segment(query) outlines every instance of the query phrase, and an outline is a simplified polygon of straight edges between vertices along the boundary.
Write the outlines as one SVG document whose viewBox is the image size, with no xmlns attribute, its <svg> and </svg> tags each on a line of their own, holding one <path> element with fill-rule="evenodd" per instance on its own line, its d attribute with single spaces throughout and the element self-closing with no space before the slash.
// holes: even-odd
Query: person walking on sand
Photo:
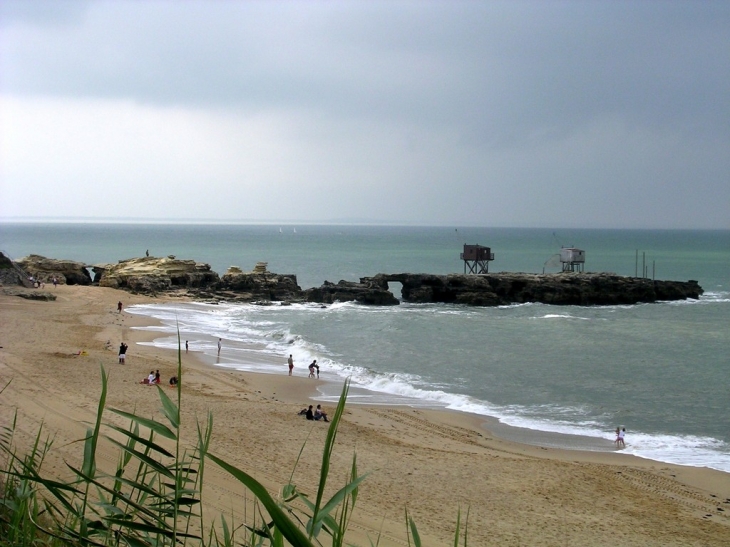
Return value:
<svg viewBox="0 0 730 547">
<path fill-rule="evenodd" d="M 118 313 L 121 313 L 123 308 L 123 305 L 121 301 L 119 301 L 117 305 Z"/>
<path fill-rule="evenodd" d="M 288 360 L 289 376 L 292 376 L 294 366 L 293 357 L 290 353 Z"/>
<path fill-rule="evenodd" d="M 221 349 L 222 345 L 222 340 L 220 337 L 217 344 L 217 355 L 220 356 Z"/>
</svg>

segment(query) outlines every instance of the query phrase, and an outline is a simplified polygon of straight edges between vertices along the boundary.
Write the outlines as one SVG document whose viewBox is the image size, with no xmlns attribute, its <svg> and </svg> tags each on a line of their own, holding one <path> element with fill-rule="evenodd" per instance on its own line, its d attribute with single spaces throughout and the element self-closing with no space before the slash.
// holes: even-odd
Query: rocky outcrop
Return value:
<svg viewBox="0 0 730 547">
<path fill-rule="evenodd" d="M 7 286 L 11 286 L 24 285 L 30 288 L 32 285 L 28 279 L 28 275 L 25 272 L 12 262 L 10 258 L 1 253 L 0 254 L 0 285 Z"/>
<path fill-rule="evenodd" d="M 252 272 L 244 272 L 238 267 L 232 265 L 221 278 L 219 283 L 213 288 L 218 296 L 238 301 L 284 301 L 288 302 L 302 300 L 302 291 L 297 282 L 296 276 L 289 274 L 278 274 L 270 272 L 266 269 L 266 263 L 259 262 Z"/>
<path fill-rule="evenodd" d="M 632 304 L 665 300 L 683 300 L 689 298 L 697 299 L 704 291 L 696 281 L 660 281 L 642 278 L 625 277 L 607 273 L 583 273 L 566 272 L 555 274 L 502 273 L 478 275 L 382 274 L 360 280 L 385 288 L 390 281 L 402 283 L 402 297 L 404 301 L 418 303 L 451 303 L 481 306 L 492 306 L 531 302 L 559 305 L 601 305 Z"/>
<path fill-rule="evenodd" d="M 138 293 L 151 294 L 180 289 L 205 288 L 213 286 L 219 282 L 219 275 L 212 270 L 208 264 L 196 262 L 192 260 L 180 260 L 171 255 L 163 258 L 153 257 L 143 257 L 123 260 L 113 265 L 96 265 L 94 269 L 100 286 L 123 289 Z"/>
<path fill-rule="evenodd" d="M 55 301 L 57 297 L 52 293 L 40 290 L 20 288 L 2 288 L 2 294 L 10 296 L 16 296 L 30 300 L 49 301 Z"/>
<path fill-rule="evenodd" d="M 207 264 L 168 256 L 164 258 L 146 257 L 123 260 L 116 264 L 98 264 L 93 267 L 95 282 L 102 286 L 149 294 L 177 291 L 194 298 L 217 301 L 222 300 L 241 302 L 312 302 L 328 304 L 338 301 L 353 301 L 368 305 L 398 305 L 399 301 L 389 289 L 389 283 L 402 283 L 402 301 L 417 303 L 450 303 L 477 306 L 493 306 L 532 302 L 559 305 L 613 305 L 675 300 L 696 299 L 704 292 L 696 281 L 665 281 L 621 276 L 609 273 L 586 273 L 566 272 L 553 274 L 501 273 L 479 275 L 385 274 L 362 278 L 358 282 L 340 281 L 336 284 L 325 281 L 322 286 L 301 291 L 295 275 L 270 273 L 265 262 L 259 262 L 250 273 L 233 266 L 220 278 Z M 91 280 L 87 267 L 81 263 L 32 255 L 13 263 L 0 254 L 0 283 L 14 285 L 26 278 L 20 266 L 30 275 L 48 282 L 55 276 L 60 283 L 89 285 Z"/>
<path fill-rule="evenodd" d="M 399 300 L 388 289 L 387 283 L 374 278 L 364 278 L 358 283 L 341 280 L 336 284 L 326 281 L 321 287 L 304 290 L 305 301 L 329 304 L 336 302 L 354 301 L 365 305 L 399 305 Z"/>
<path fill-rule="evenodd" d="M 49 284 L 55 276 L 58 283 L 70 285 L 92 285 L 91 276 L 85 264 L 83 263 L 70 260 L 54 259 L 33 254 L 15 261 L 27 274 L 38 280 Z"/>
</svg>

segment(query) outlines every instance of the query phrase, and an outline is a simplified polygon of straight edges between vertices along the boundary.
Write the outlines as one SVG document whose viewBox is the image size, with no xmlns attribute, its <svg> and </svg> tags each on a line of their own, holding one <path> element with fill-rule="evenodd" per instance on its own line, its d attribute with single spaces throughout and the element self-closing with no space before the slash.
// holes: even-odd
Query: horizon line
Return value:
<svg viewBox="0 0 730 547">
<path fill-rule="evenodd" d="M 723 228 L 677 227 L 654 227 L 576 226 L 516 225 L 492 225 L 445 223 L 437 223 L 429 224 L 413 222 L 400 222 L 358 219 L 335 219 L 315 221 L 269 220 L 201 219 L 180 218 L 176 219 L 144 218 L 117 218 L 113 219 L 94 217 L 71 218 L 67 217 L 0 217 L 0 224 L 98 224 L 121 225 L 195 225 L 218 226 L 285 226 L 289 227 L 304 226 L 363 226 L 398 227 L 469 228 L 512 229 L 554 229 L 609 230 L 628 230 L 695 231 L 729 231 L 730 227 Z"/>
</svg>

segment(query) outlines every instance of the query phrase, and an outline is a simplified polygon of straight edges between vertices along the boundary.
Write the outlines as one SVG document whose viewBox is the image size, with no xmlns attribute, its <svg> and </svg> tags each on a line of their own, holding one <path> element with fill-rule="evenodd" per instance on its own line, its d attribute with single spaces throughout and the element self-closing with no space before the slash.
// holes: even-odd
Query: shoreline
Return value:
<svg viewBox="0 0 730 547">
<path fill-rule="evenodd" d="M 501 438 L 493 419 L 451 410 L 348 404 L 339 431 L 331 468 L 334 482 L 348 472 L 355 451 L 359 469 L 371 472 L 361 487 L 349 541 L 364 545 L 382 529 L 381 546 L 403 545 L 406 539 L 402 516 L 404 506 L 417 523 L 424 544 L 437 545 L 452 542 L 457 508 L 470 507 L 469 528 L 470 543 L 477 545 L 589 545 L 610 541 L 615 545 L 724 545 L 730 537 L 730 474 L 709 469 L 666 464 L 625 454 L 533 446 Z M 111 289 L 59 285 L 55 302 L 32 301 L 0 294 L 0 384 L 13 380 L 0 396 L 1 419 L 9 420 L 18 409 L 18 442 L 31 442 L 40 423 L 57 438 L 44 470 L 63 477 L 66 462 L 78 462 L 86 422 L 94 421 L 100 390 L 100 364 L 109 372 L 107 406 L 162 419 L 158 390 L 138 383 L 152 369 L 159 369 L 164 381 L 177 369 L 176 353 L 146 344 L 161 333 L 134 327 L 149 326 L 152 318 L 115 311 L 118 299 L 129 305 L 163 301 Z M 282 374 L 264 374 L 227 370 L 204 363 L 204 355 L 183 352 L 182 413 L 186 443 L 196 438 L 194 423 L 210 413 L 215 417 L 211 451 L 260 480 L 274 494 L 287 482 L 299 457 L 294 480 L 303 492 L 315 493 L 326 424 L 306 422 L 295 414 L 323 382 L 301 376 L 289 377 L 282 356 Z M 212 466 L 206 474 L 207 503 L 215 511 L 242 510 L 241 492 L 231 486 L 231 478 Z M 116 460 L 116 449 L 102 442 L 99 464 L 108 469 Z M 117 364 L 116 350 L 121 340 L 130 345 L 126 365 Z M 115 419 L 107 412 L 104 421 Z"/>
<path fill-rule="evenodd" d="M 677 465 L 700 469 L 707 468 L 729 473 L 725 470 L 696 464 L 658 459 L 633 453 L 617 448 L 613 440 L 613 432 L 608 432 L 604 437 L 531 428 L 505 423 L 497 416 L 450 408 L 445 403 L 368 389 L 369 388 L 351 383 L 347 406 L 359 406 L 397 409 L 402 408 L 456 412 L 464 416 L 473 415 L 484 421 L 489 434 L 503 440 L 528 445 L 533 447 L 620 454 L 662 464 Z M 280 367 L 281 375 L 286 376 L 285 354 L 281 356 L 281 364 L 272 353 L 259 353 L 254 346 L 229 340 L 224 340 L 223 353 L 218 360 L 215 355 L 215 336 L 195 334 L 207 342 L 208 351 L 202 350 L 194 352 L 202 363 L 218 370 L 270 376 L 279 376 L 279 372 L 274 372 Z M 325 377 L 314 385 L 308 399 L 334 406 L 339 398 L 344 377 L 336 376 L 335 378 Z M 165 325 L 165 321 L 143 312 L 133 311 L 134 315 L 148 318 L 148 324 L 134 328 L 150 331 L 149 344 L 154 340 L 175 337 L 172 333 L 156 328 Z M 296 365 L 295 376 L 307 375 L 306 367 Z M 164 347 L 164 342 L 156 348 L 162 350 L 172 350 Z"/>
</svg>

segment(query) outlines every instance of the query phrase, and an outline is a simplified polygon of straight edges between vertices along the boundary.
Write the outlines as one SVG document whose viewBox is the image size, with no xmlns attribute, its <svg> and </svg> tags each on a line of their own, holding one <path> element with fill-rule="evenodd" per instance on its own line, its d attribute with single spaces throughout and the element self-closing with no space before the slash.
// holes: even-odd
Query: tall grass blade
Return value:
<svg viewBox="0 0 730 547">
<path fill-rule="evenodd" d="M 309 531 L 309 535 L 310 539 L 318 535 L 322 522 L 320 517 L 321 505 L 324 492 L 329 472 L 331 456 L 333 451 L 339 424 L 343 414 L 351 380 L 348 378 L 344 383 L 342 392 L 332 420 L 329 427 L 323 452 L 319 485 Z"/>
<path fill-rule="evenodd" d="M 457 519 L 455 535 L 454 542 L 454 547 L 458 547 L 459 543 L 460 525 L 461 519 L 461 515 L 460 506 L 457 512 Z"/>
<path fill-rule="evenodd" d="M 125 417 L 138 424 L 149 429 L 154 432 L 162 436 L 171 440 L 177 440 L 176 434 L 163 424 L 150 419 L 143 418 L 134 414 L 117 409 L 110 408 L 110 411 L 121 416 Z"/>
<path fill-rule="evenodd" d="M 412 536 L 414 547 L 422 547 L 421 542 L 420 536 L 417 529 L 416 525 L 414 521 L 408 514 L 407 509 L 406 510 L 406 524 L 408 536 L 408 543 L 410 546 L 410 540 Z"/>
<path fill-rule="evenodd" d="M 275 525 L 289 542 L 296 547 L 311 547 L 312 543 L 287 516 L 268 492 L 261 484 L 248 474 L 225 462 L 211 453 L 206 456 L 225 470 L 247 487 L 262 504 L 272 519 Z"/>
<path fill-rule="evenodd" d="M 174 429 L 178 429 L 180 425 L 180 414 L 178 406 L 169 398 L 159 384 L 157 387 L 160 398 L 162 402 L 162 409 L 163 413 L 168 419 Z"/>
</svg>

